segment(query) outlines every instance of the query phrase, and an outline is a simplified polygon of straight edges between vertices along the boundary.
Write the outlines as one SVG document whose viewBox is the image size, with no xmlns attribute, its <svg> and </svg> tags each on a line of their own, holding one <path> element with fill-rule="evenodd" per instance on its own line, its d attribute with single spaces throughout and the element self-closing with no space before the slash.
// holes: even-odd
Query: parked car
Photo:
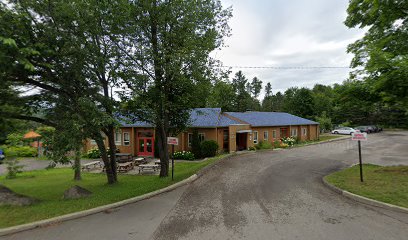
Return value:
<svg viewBox="0 0 408 240">
<path fill-rule="evenodd" d="M 358 126 L 354 128 L 357 129 L 361 132 L 371 133 L 375 132 L 375 129 L 371 126 Z"/>
<path fill-rule="evenodd" d="M 5 155 L 3 150 L 1 148 L 0 151 L 0 165 L 2 163 L 5 158 Z"/>
<path fill-rule="evenodd" d="M 355 132 L 359 132 L 358 130 L 350 127 L 339 127 L 341 128 L 337 128 L 332 131 L 333 134 L 343 134 L 350 135 Z"/>
</svg>

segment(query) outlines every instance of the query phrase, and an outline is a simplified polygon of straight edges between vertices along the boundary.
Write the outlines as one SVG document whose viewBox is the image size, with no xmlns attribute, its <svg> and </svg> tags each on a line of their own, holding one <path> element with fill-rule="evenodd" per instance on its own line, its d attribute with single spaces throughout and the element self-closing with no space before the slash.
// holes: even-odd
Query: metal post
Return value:
<svg viewBox="0 0 408 240">
<path fill-rule="evenodd" d="M 172 145 L 172 182 L 174 179 L 174 145 Z"/>
<path fill-rule="evenodd" d="M 358 143 L 359 157 L 360 174 L 360 179 L 362 183 L 363 181 L 363 174 L 362 163 L 361 148 L 361 142 L 359 139 Z"/>
</svg>

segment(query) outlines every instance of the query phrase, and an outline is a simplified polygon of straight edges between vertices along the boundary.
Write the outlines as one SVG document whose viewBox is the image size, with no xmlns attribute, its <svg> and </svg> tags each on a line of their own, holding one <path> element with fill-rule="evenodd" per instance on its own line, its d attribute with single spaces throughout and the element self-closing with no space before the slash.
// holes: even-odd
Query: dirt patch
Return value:
<svg viewBox="0 0 408 240">
<path fill-rule="evenodd" d="M 2 185 L 0 185 L 0 205 L 7 205 L 20 206 L 24 206 L 31 205 L 38 201 L 39 200 L 13 192 L 12 190 Z"/>
</svg>

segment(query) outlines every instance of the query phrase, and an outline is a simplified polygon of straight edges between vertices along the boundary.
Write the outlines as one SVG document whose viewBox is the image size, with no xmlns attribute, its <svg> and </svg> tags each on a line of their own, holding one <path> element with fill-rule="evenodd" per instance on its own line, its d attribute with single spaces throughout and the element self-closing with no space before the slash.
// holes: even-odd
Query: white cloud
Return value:
<svg viewBox="0 0 408 240">
<path fill-rule="evenodd" d="M 283 0 L 259 0 L 255 1 L 241 0 L 223 0 L 224 7 L 232 5 L 234 15 L 230 22 L 232 30 L 232 36 L 225 41 L 228 47 L 213 53 L 214 56 L 228 66 L 349 66 L 352 56 L 346 53 L 347 45 L 363 35 L 363 30 L 349 29 L 342 23 L 347 16 L 346 12 L 348 0 L 293 0 L 289 1 Z M 317 83 L 327 84 L 340 83 L 348 77 L 349 69 L 313 69 L 309 70 L 271 69 L 238 69 L 234 68 L 232 73 L 242 70 L 249 79 L 256 76 L 262 80 L 264 84 L 271 82 L 275 91 L 283 91 L 292 86 L 305 87 L 312 87 Z"/>
</svg>

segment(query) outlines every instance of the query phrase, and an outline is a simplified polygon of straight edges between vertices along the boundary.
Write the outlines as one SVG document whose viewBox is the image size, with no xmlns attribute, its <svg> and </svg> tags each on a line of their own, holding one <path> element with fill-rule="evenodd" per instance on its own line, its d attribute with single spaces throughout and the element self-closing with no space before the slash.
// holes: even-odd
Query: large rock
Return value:
<svg viewBox="0 0 408 240">
<path fill-rule="evenodd" d="M 87 197 L 93 194 L 88 190 L 79 186 L 76 185 L 68 189 L 64 192 L 64 199 L 75 199 L 80 198 Z"/>
<path fill-rule="evenodd" d="M 16 193 L 11 190 L 3 185 L 0 185 L 0 205 L 8 205 L 21 206 L 25 206 L 30 205 L 36 202 L 37 202 L 37 200 L 33 198 Z"/>
</svg>

